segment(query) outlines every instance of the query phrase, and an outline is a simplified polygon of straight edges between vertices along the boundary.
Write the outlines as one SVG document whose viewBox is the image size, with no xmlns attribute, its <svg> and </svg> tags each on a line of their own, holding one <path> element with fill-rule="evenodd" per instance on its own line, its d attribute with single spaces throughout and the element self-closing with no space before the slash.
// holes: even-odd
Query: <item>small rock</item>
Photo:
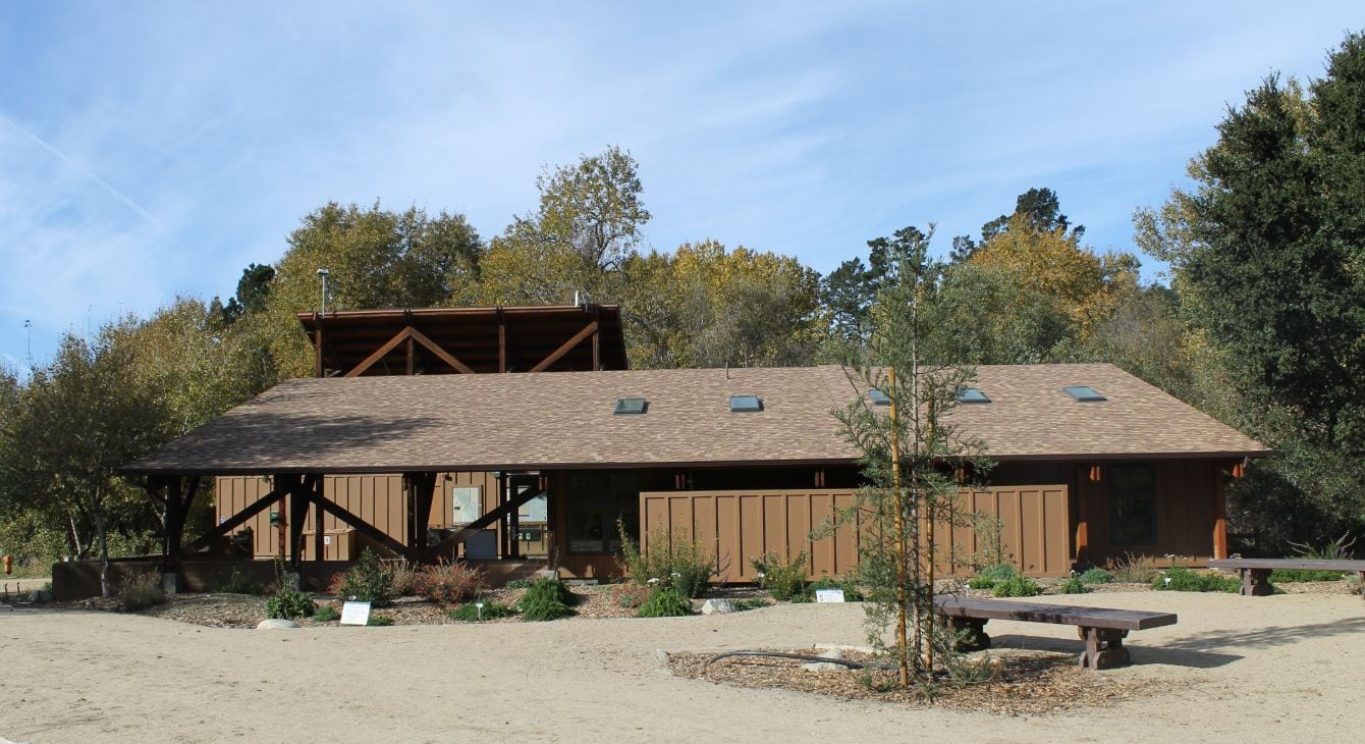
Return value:
<svg viewBox="0 0 1365 744">
<path fill-rule="evenodd" d="M 723 614 L 733 613 L 737 611 L 734 601 L 730 599 L 711 598 L 706 600 L 701 609 L 702 615 Z"/>
<path fill-rule="evenodd" d="M 297 623 L 291 620 L 279 619 L 266 619 L 257 624 L 256 629 L 291 629 L 300 627 Z"/>
<path fill-rule="evenodd" d="M 844 665 L 825 662 L 808 662 L 802 665 L 803 670 L 817 672 L 839 672 L 846 671 L 850 668 Z M 839 649 L 831 649 L 820 654 L 820 658 L 841 660 L 845 658 L 843 651 Z"/>
</svg>

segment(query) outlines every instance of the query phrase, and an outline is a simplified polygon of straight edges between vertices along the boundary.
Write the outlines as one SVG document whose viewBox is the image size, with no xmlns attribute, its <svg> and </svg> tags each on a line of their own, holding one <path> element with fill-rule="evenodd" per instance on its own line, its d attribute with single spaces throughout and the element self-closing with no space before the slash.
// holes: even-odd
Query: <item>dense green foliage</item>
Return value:
<svg viewBox="0 0 1365 744">
<path fill-rule="evenodd" d="M 655 529 L 649 533 L 649 549 L 642 552 L 626 530 L 623 522 L 618 521 L 617 528 L 622 544 L 621 566 L 632 582 L 647 588 L 663 584 L 675 589 L 688 599 L 704 596 L 715 573 L 715 558 L 711 551 L 683 531 L 671 535 L 667 530 Z"/>
<path fill-rule="evenodd" d="M 810 597 L 807 577 L 809 561 L 806 553 L 802 552 L 788 559 L 771 553 L 754 560 L 752 564 L 757 574 L 759 586 L 767 590 L 773 598 L 779 601 L 802 602 L 809 601 Z"/>
<path fill-rule="evenodd" d="M 317 606 L 311 595 L 291 588 L 287 586 L 282 586 L 267 600 L 266 607 L 267 618 L 293 620 L 298 618 L 314 616 L 317 610 Z"/>
<path fill-rule="evenodd" d="M 1019 574 L 1016 568 L 1011 564 L 1000 563 L 987 567 L 968 581 L 968 586 L 973 589 L 988 590 L 995 588 L 997 584 L 1016 578 Z"/>
<path fill-rule="evenodd" d="M 1105 569 L 1097 567 L 1093 567 L 1081 573 L 1077 578 L 1083 584 L 1089 585 L 1114 582 L 1114 575 Z"/>
<path fill-rule="evenodd" d="M 451 619 L 462 622 L 484 622 L 503 618 L 515 615 L 517 612 L 515 608 L 499 603 L 491 601 L 470 601 L 449 610 L 448 615 Z"/>
<path fill-rule="evenodd" d="M 685 597 L 680 590 L 674 587 L 665 587 L 651 592 L 649 596 L 636 612 L 637 617 L 647 618 L 684 616 L 692 614 L 692 608 L 690 600 Z"/>
<path fill-rule="evenodd" d="M 1060 593 L 1067 594 L 1080 594 L 1089 593 L 1093 590 L 1080 577 L 1072 576 L 1065 580 L 1060 586 Z"/>
<path fill-rule="evenodd" d="M 552 579 L 541 579 L 533 582 L 518 603 L 517 609 L 523 618 L 529 621 L 550 621 L 574 614 L 572 607 L 577 600 L 563 583 Z"/>
<path fill-rule="evenodd" d="M 334 606 L 330 605 L 317 606 L 312 618 L 318 622 L 337 622 L 340 618 L 340 614 Z"/>
<path fill-rule="evenodd" d="M 391 606 L 395 596 L 392 572 L 383 565 L 372 549 L 364 549 L 358 562 L 344 573 L 334 592 L 337 598 L 370 602 L 372 607 L 379 608 Z"/>
<path fill-rule="evenodd" d="M 1042 594 L 1042 587 L 1031 579 L 1020 576 L 1014 576 L 996 584 L 993 589 L 993 597 L 1021 597 L 1036 596 Z"/>
<path fill-rule="evenodd" d="M 1152 581 L 1152 589 L 1160 591 L 1212 592 L 1236 592 L 1241 582 L 1237 577 L 1210 573 L 1200 573 L 1184 567 L 1172 567 L 1161 572 Z"/>
</svg>

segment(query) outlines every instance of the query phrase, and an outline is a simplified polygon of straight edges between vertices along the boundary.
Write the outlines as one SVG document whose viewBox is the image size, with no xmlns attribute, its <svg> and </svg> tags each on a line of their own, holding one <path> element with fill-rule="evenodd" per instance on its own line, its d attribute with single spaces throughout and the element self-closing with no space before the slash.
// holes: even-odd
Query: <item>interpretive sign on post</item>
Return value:
<svg viewBox="0 0 1365 744">
<path fill-rule="evenodd" d="M 340 621 L 340 625 L 350 625 L 367 626 L 371 608 L 371 602 L 348 601 L 344 603 Z"/>
</svg>

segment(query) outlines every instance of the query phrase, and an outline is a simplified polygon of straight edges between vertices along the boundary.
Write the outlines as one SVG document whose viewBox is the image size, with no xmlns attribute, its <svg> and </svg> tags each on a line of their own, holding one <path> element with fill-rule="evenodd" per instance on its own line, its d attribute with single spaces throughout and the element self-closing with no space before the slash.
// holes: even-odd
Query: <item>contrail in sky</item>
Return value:
<svg viewBox="0 0 1365 744">
<path fill-rule="evenodd" d="M 88 178 L 101 187 L 110 195 L 155 227 L 159 227 L 159 223 L 153 215 L 117 188 L 78 162 L 6 116 L 0 115 L 1 120 L 39 146 Z"/>
</svg>

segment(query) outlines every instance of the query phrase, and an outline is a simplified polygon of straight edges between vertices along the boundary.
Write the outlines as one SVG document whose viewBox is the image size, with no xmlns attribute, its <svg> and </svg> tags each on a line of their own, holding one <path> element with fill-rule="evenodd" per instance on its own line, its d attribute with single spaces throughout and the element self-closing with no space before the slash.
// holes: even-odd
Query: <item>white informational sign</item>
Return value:
<svg viewBox="0 0 1365 744">
<path fill-rule="evenodd" d="M 843 603 L 846 601 L 843 589 L 819 589 L 815 591 L 817 603 Z"/>
<path fill-rule="evenodd" d="M 340 620 L 340 625 L 346 625 L 367 626 L 371 608 L 371 602 L 348 601 L 344 603 Z"/>
</svg>

